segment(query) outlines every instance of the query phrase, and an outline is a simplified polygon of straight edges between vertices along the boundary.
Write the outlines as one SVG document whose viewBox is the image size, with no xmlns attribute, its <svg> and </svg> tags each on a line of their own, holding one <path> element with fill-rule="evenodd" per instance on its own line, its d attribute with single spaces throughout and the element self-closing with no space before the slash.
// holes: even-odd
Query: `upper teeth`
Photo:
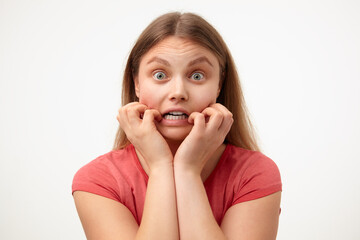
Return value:
<svg viewBox="0 0 360 240">
<path fill-rule="evenodd" d="M 181 112 L 173 111 L 175 112 L 170 112 L 166 114 L 176 115 L 177 116 L 185 114 L 186 113 Z"/>
</svg>

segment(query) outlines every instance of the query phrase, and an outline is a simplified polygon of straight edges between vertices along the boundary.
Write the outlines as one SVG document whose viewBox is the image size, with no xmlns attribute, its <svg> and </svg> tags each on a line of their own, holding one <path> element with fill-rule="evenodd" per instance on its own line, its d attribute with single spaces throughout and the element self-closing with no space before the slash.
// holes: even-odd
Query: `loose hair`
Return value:
<svg viewBox="0 0 360 240">
<path fill-rule="evenodd" d="M 223 143 L 227 143 L 250 150 L 259 151 L 259 147 L 257 143 L 254 128 L 250 120 L 248 112 L 245 103 L 237 71 L 233 59 L 227 46 L 222 38 L 215 28 L 200 16 L 192 13 L 186 13 L 173 12 L 162 15 L 156 19 L 142 32 L 129 55 L 123 77 L 122 94 L 122 106 L 132 102 L 140 100 L 136 97 L 134 80 L 138 73 L 141 59 L 150 49 L 166 37 L 173 36 L 189 39 L 210 50 L 218 59 L 220 66 L 220 93 L 216 101 L 226 107 L 233 115 L 234 121 L 232 126 Z M 113 147 L 113 150 L 121 149 L 130 144 L 125 133 L 119 125 Z"/>
</svg>

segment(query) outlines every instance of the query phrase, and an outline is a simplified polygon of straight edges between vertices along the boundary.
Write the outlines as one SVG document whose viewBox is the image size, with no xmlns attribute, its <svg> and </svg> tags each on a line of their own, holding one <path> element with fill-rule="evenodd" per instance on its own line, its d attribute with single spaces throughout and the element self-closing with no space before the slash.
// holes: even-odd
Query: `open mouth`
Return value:
<svg viewBox="0 0 360 240">
<path fill-rule="evenodd" d="M 169 112 L 163 115 L 163 118 L 169 120 L 180 120 L 187 119 L 188 117 L 188 115 L 182 112 L 178 112 L 174 111 L 175 112 Z"/>
</svg>

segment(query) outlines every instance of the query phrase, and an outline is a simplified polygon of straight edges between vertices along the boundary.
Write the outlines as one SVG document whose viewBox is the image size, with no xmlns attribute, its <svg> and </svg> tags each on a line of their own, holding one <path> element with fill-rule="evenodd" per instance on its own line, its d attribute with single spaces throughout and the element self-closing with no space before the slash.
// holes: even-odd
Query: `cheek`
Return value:
<svg viewBox="0 0 360 240">
<path fill-rule="evenodd" d="M 196 107 L 198 111 L 202 111 L 203 110 L 210 105 L 216 103 L 216 94 L 204 94 L 202 95 L 198 94 L 195 98 L 194 96 L 193 102 L 196 103 Z"/>
<path fill-rule="evenodd" d="M 147 87 L 148 88 L 140 88 L 140 91 L 139 102 L 151 108 L 156 108 L 158 104 L 159 100 L 159 96 L 158 94 L 154 94 L 152 90 Z"/>
<path fill-rule="evenodd" d="M 213 86 L 206 88 L 200 90 L 202 91 L 197 91 L 196 96 L 198 100 L 199 101 L 205 104 L 206 103 L 211 104 L 216 103 L 217 95 L 217 87 L 214 87 Z"/>
<path fill-rule="evenodd" d="M 149 93 L 145 92 L 140 92 L 139 101 L 139 102 L 143 104 L 148 105 L 149 100 L 151 100 L 151 97 Z"/>
</svg>

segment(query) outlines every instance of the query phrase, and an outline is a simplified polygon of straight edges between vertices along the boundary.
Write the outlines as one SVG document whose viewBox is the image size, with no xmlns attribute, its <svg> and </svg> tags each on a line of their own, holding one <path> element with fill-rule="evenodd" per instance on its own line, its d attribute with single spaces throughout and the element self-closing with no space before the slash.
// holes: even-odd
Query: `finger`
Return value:
<svg viewBox="0 0 360 240">
<path fill-rule="evenodd" d="M 197 114 L 201 114 L 198 112 L 193 112 L 189 115 L 188 120 L 188 121 L 190 124 L 194 124 L 194 119 Z"/>
<path fill-rule="evenodd" d="M 224 138 L 226 137 L 230 130 L 234 121 L 232 117 L 231 119 L 225 122 L 219 129 L 220 134 L 224 136 Z"/>
<path fill-rule="evenodd" d="M 209 120 L 207 124 L 210 128 L 219 129 L 223 121 L 223 116 L 222 112 L 212 107 L 207 107 L 209 108 L 204 109 L 202 113 L 206 116 L 209 116 Z"/>
<path fill-rule="evenodd" d="M 124 107 L 126 107 L 136 105 L 145 105 L 141 103 L 140 103 L 136 101 L 135 102 L 131 102 L 125 105 Z"/>
<path fill-rule="evenodd" d="M 127 115 L 129 110 L 134 107 L 144 105 L 142 106 L 147 106 L 143 104 L 141 104 L 138 102 L 132 102 L 127 104 L 126 105 L 119 108 L 117 118 L 119 121 L 119 118 L 125 116 L 123 115 Z"/>
<path fill-rule="evenodd" d="M 129 121 L 127 112 L 126 107 L 121 107 L 118 111 L 117 119 L 121 128 L 126 132 L 128 131 L 129 127 Z"/>
<path fill-rule="evenodd" d="M 221 104 L 217 103 L 213 104 L 209 106 L 211 107 L 218 110 L 219 111 L 223 113 L 224 118 L 232 118 L 233 116 L 233 115 L 226 107 Z"/>
<path fill-rule="evenodd" d="M 211 107 L 216 109 L 221 112 L 222 112 L 223 116 L 223 122 L 219 129 L 219 131 L 225 133 L 226 136 L 228 132 L 229 132 L 234 121 L 233 116 L 233 114 L 224 106 L 222 104 L 216 103 L 217 104 L 212 104 Z"/>
<path fill-rule="evenodd" d="M 161 121 L 162 117 L 161 113 L 156 109 L 147 109 L 147 111 L 152 111 L 150 112 L 154 115 L 154 119 L 157 121 Z"/>
<path fill-rule="evenodd" d="M 127 113 L 125 105 L 124 107 L 119 108 L 117 118 L 118 122 L 119 122 L 121 127 L 123 126 L 125 122 L 128 122 L 128 118 Z"/>
<path fill-rule="evenodd" d="M 193 124 L 195 129 L 204 129 L 205 127 L 205 118 L 204 114 L 198 112 L 195 112 L 191 113 L 188 119 L 188 122 L 192 124 Z"/>
<path fill-rule="evenodd" d="M 217 104 L 213 104 L 209 107 L 216 109 L 221 112 L 223 116 L 223 120 L 222 124 L 219 129 L 221 131 L 225 130 L 227 132 L 230 130 L 231 126 L 232 125 L 234 120 L 233 118 L 233 114 L 224 106 L 222 104 L 216 103 Z"/>
<path fill-rule="evenodd" d="M 141 116 L 145 111 L 147 108 L 147 106 L 142 104 L 136 104 L 138 105 L 133 105 L 126 108 L 127 116 L 128 116 L 128 120 L 130 124 L 134 123 L 138 124 L 141 123 Z"/>
<path fill-rule="evenodd" d="M 133 102 L 126 105 L 119 109 L 119 113 L 118 118 L 120 125 L 121 128 L 126 132 L 131 131 L 132 128 L 136 127 L 140 124 L 141 124 L 140 113 L 146 109 L 146 105 L 138 103 L 139 102 Z"/>
<path fill-rule="evenodd" d="M 145 124 L 149 124 L 154 125 L 154 120 L 159 121 L 161 120 L 161 116 L 160 112 L 154 109 L 148 109 L 144 111 L 143 121 Z"/>
</svg>

